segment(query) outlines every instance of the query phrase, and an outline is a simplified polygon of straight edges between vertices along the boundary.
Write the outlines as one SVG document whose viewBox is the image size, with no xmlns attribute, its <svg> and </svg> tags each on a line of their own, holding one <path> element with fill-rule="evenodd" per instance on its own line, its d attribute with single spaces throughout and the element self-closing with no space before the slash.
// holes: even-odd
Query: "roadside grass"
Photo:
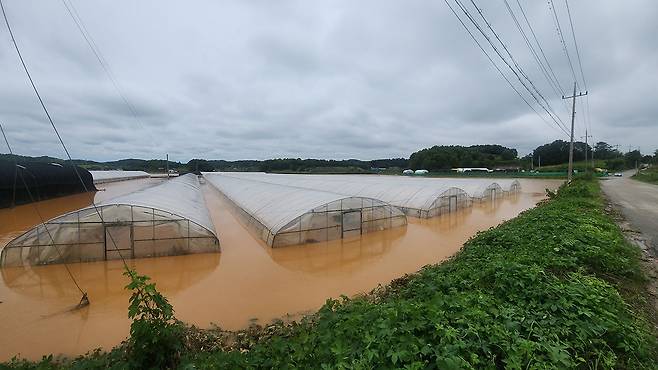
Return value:
<svg viewBox="0 0 658 370">
<path fill-rule="evenodd" d="M 221 331 L 200 331 L 205 348 L 216 348 L 210 351 L 189 345 L 177 364 L 182 368 L 333 368 L 340 369 L 403 368 L 410 369 L 585 368 L 656 369 L 658 362 L 658 342 L 643 301 L 646 281 L 639 264 L 640 250 L 627 243 L 618 227 L 604 212 L 598 182 L 579 178 L 538 206 L 499 226 L 473 236 L 455 257 L 439 265 L 431 265 L 362 296 L 328 301 L 317 313 L 304 319 L 299 323 L 279 324 L 234 334 L 231 341 L 224 341 Z M 8 365 L 13 368 L 122 368 L 127 367 L 126 353 L 116 349 L 108 354 L 97 353 L 74 360 L 61 362 L 48 358 L 38 364 L 17 360 Z M 207 340 L 222 342 L 213 347 Z"/>
<path fill-rule="evenodd" d="M 634 179 L 645 182 L 658 185 L 658 166 L 653 165 L 655 166 L 640 171 L 639 173 L 633 176 Z"/>
</svg>

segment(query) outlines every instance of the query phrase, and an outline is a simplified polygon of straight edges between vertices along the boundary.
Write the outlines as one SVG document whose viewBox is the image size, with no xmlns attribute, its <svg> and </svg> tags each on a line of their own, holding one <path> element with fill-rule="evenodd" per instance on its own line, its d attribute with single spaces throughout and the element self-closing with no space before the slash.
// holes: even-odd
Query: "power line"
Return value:
<svg viewBox="0 0 658 370">
<path fill-rule="evenodd" d="M 518 90 L 512 83 L 495 62 L 480 43 L 465 23 L 454 9 L 447 0 L 444 1 L 448 7 L 458 20 L 479 48 L 485 55 L 501 76 L 514 91 L 524 102 L 546 125 L 559 132 L 558 128 L 548 122 L 527 100 Z M 558 126 L 564 133 L 568 136 L 568 133 Z"/>
<path fill-rule="evenodd" d="M 578 44 L 577 42 L 575 33 L 571 14 L 568 2 L 568 0 L 565 0 L 565 3 L 567 11 L 571 29 L 572 36 L 575 48 L 582 79 L 584 88 L 587 90 L 587 85 L 583 71 L 580 54 Z"/>
<path fill-rule="evenodd" d="M 562 45 L 563 50 L 567 58 L 574 80 L 577 82 L 577 78 L 573 66 L 568 50 L 567 45 L 564 39 L 562 30 L 556 10 L 556 9 L 552 0 L 548 0 L 549 8 L 552 10 L 554 23 L 555 24 L 557 33 L 559 38 Z"/>
<path fill-rule="evenodd" d="M 498 56 L 513 73 L 525 89 L 530 94 L 540 107 L 544 110 L 557 126 L 567 134 L 566 127 L 561 121 L 554 116 L 554 111 L 553 113 L 543 105 L 532 90 L 528 87 L 519 74 L 524 72 L 518 71 L 510 64 L 480 25 L 473 17 L 465 6 L 458 0 L 454 0 L 457 5 L 485 39 L 489 44 Z M 485 17 L 485 22 L 488 23 Z"/>
<path fill-rule="evenodd" d="M 68 13 L 74 22 L 76 27 L 97 60 L 119 96 L 135 121 L 143 130 L 144 127 L 135 108 L 121 88 L 114 74 L 110 65 L 92 35 L 87 28 L 82 18 L 78 12 L 72 0 L 61 0 Z M 155 141 L 152 136 L 150 130 L 144 130 L 148 134 L 151 138 L 150 143 L 154 150 Z"/>
<path fill-rule="evenodd" d="M 530 30 L 534 40 L 539 50 L 542 55 L 548 69 L 553 79 L 558 87 L 560 92 L 564 93 L 564 90 L 560 84 L 547 57 L 535 33 L 519 0 L 515 0 L 522 14 L 527 25 Z"/>
<path fill-rule="evenodd" d="M 549 83 L 549 85 L 557 94 L 557 89 L 553 80 L 549 76 L 547 71 L 530 42 L 525 32 L 521 26 L 516 16 L 510 6 L 507 0 L 504 0 L 507 9 L 514 22 L 517 29 L 520 33 L 526 45 L 529 49 L 531 54 L 538 65 L 540 71 L 546 78 Z"/>
<path fill-rule="evenodd" d="M 513 56 L 505 44 L 498 35 L 479 7 L 475 4 L 474 0 L 471 0 L 471 2 L 482 18 L 486 25 L 503 47 L 518 71 L 530 84 L 530 85 L 536 93 L 544 102 L 548 108 L 544 107 L 535 94 L 521 79 L 514 69 L 506 60 L 487 36 L 471 16 L 465 6 L 461 5 L 462 11 L 465 11 L 470 20 L 474 23 L 479 30 L 494 49 L 498 55 L 513 72 L 519 80 L 519 81 L 535 100 L 549 115 L 556 123 L 566 129 L 566 125 L 564 123 L 555 112 L 548 102 L 523 70 L 518 64 Z M 556 116 L 559 123 L 555 119 Z"/>
<path fill-rule="evenodd" d="M 507 46 L 501 39 L 498 34 L 493 28 L 490 22 L 486 18 L 483 13 L 480 7 L 478 7 L 474 0 L 470 0 L 472 4 L 479 14 L 485 23 L 488 28 L 502 46 L 505 51 L 516 68 L 519 72 L 525 79 L 544 102 L 549 108 L 554 115 L 559 118 L 550 105 L 550 104 L 528 76 L 519 65 L 514 57 L 511 53 Z M 518 27 L 520 26 L 513 13 L 511 13 L 513 19 Z M 520 29 L 522 36 L 526 37 L 525 36 L 523 30 Z M 564 125 L 564 121 L 560 123 Z M 527 43 L 527 37 L 526 40 Z"/>
<path fill-rule="evenodd" d="M 49 122 L 55 133 L 69 161 L 72 165 L 72 167 L 77 177 L 81 183 L 85 192 L 89 191 L 76 166 L 74 163 L 72 158 L 50 114 L 43 101 L 34 81 L 24 60 L 17 43 L 10 25 L 2 0 L 0 0 L 0 8 L 2 11 L 4 20 L 10 35 L 13 44 L 24 70 L 33 89 Z M 108 234 L 126 269 L 128 269 L 128 266 L 123 256 L 119 250 L 109 230 L 105 230 Z M 101 221 L 101 224 L 105 226 L 105 223 L 101 213 L 93 199 L 92 200 L 92 204 Z"/>
<path fill-rule="evenodd" d="M 587 90 L 587 83 L 585 78 L 580 54 L 576 36 L 572 17 L 569 5 L 568 0 L 565 0 L 565 4 L 569 20 L 574 47 L 576 51 L 579 69 L 585 90 Z M 586 97 L 585 102 L 586 109 L 583 109 L 585 113 L 584 117 L 585 124 L 591 133 L 591 120 L 589 114 L 589 99 Z"/>
<path fill-rule="evenodd" d="M 10 154 L 14 161 L 15 172 L 16 174 L 20 173 L 21 179 L 30 199 L 35 211 L 39 218 L 52 244 L 60 258 L 64 261 L 62 254 L 55 242 L 54 238 L 47 226 L 44 218 L 36 205 L 35 200 L 25 179 L 22 171 L 18 171 L 19 168 L 25 170 L 25 167 L 21 166 L 18 164 L 3 128 L 2 124 L 0 124 L 0 132 L 1 132 Z M 82 297 L 79 306 L 83 306 L 89 304 L 87 293 L 83 290 L 72 273 L 67 263 L 63 262 L 66 271 L 76 287 L 82 295 Z M 16 183 L 14 183 L 14 194 L 16 189 Z"/>
</svg>

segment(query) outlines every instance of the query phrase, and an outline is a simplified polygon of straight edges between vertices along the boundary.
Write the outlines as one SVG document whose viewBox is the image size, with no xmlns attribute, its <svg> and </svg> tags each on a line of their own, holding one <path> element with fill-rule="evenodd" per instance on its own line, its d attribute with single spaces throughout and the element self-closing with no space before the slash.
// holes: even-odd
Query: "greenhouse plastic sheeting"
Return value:
<svg viewBox="0 0 658 370">
<path fill-rule="evenodd" d="M 311 242 L 326 241 L 399 226 L 406 225 L 406 217 L 400 210 L 379 200 L 365 197 L 353 197 L 325 191 L 308 189 L 303 187 L 275 184 L 254 179 L 233 177 L 214 173 L 203 173 L 206 180 L 217 189 L 235 206 L 236 210 L 254 232 L 269 245 L 274 247 Z"/>
<path fill-rule="evenodd" d="M 134 258 L 212 252 L 219 252 L 219 245 L 214 226 L 207 211 L 197 176 L 189 174 L 163 183 L 159 185 L 105 201 L 58 217 L 37 226 L 11 241 L 5 246 L 0 257 L 0 266 L 34 265 L 55 263 L 82 262 L 123 258 Z"/>
<path fill-rule="evenodd" d="M 129 171 L 111 170 L 106 171 L 90 171 L 93 178 L 94 184 L 99 184 L 111 182 L 128 180 L 142 178 L 147 178 L 151 176 L 148 173 L 143 171 Z"/>
<path fill-rule="evenodd" d="M 294 186 L 317 190 L 334 192 L 342 195 L 374 198 L 397 207 L 410 216 L 425 218 L 432 217 L 470 206 L 469 194 L 459 187 L 457 183 L 451 179 L 439 179 L 411 178 L 391 176 L 363 175 L 307 175 L 285 174 L 247 173 L 232 172 L 223 174 L 231 177 L 244 178 L 283 185 Z M 476 185 L 471 187 L 476 190 Z"/>
</svg>

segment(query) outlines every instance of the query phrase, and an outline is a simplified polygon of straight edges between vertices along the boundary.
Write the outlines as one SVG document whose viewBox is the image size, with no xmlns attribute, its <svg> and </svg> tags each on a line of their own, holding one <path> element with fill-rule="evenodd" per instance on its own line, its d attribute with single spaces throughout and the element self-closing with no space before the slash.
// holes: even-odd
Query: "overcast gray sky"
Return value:
<svg viewBox="0 0 658 370">
<path fill-rule="evenodd" d="M 261 159 L 277 157 L 352 158 L 367 159 L 408 156 L 414 151 L 434 145 L 495 143 L 517 148 L 521 155 L 544 143 L 567 136 L 542 121 L 503 80 L 468 35 L 442 0 L 305 1 L 72 1 L 113 72 L 121 90 L 134 107 L 139 119 L 135 120 L 75 26 L 62 1 L 3 0 L 19 46 L 57 125 L 73 157 L 100 160 L 165 157 L 184 162 L 192 158 L 227 159 Z M 658 39 L 658 2 L 651 0 L 612 1 L 570 0 L 571 10 L 589 95 L 590 124 L 595 140 L 640 148 L 645 154 L 658 148 Z M 26 155 L 64 155 L 23 73 L 5 25 L 0 24 L 0 118 L 15 152 Z M 567 108 L 541 73 L 501 0 L 476 1 L 526 73 L 564 121 L 569 123 Z M 554 25 L 547 1 L 520 0 L 561 85 L 569 91 L 574 80 Z M 554 0 L 573 63 L 577 65 L 564 0 Z M 576 137 L 582 136 L 587 123 L 579 102 Z M 518 13 L 516 0 L 508 1 Z"/>
</svg>

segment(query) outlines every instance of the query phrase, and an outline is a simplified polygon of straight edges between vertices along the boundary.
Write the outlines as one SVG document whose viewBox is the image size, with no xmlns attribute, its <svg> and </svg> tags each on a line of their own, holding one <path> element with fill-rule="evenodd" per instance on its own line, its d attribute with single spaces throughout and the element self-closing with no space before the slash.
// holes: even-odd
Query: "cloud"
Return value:
<svg viewBox="0 0 658 370">
<path fill-rule="evenodd" d="M 161 158 L 168 152 L 173 160 L 186 161 L 192 158 L 235 159 L 262 159 L 274 157 L 355 158 L 365 159 L 406 156 L 419 149 L 434 145 L 498 143 L 518 149 L 521 154 L 566 135 L 537 116 L 502 79 L 443 2 L 411 1 L 243 1 L 203 2 L 192 5 L 184 2 L 73 1 L 113 72 L 120 89 L 138 115 L 136 120 L 102 69 L 60 2 L 13 1 L 5 3 L 9 18 L 32 73 L 72 155 L 77 158 L 108 160 L 130 157 Z M 596 141 L 638 146 L 648 153 L 655 149 L 658 86 L 657 63 L 658 5 L 649 0 L 605 4 L 591 0 L 570 3 L 589 92 L 589 116 L 584 101 L 577 106 L 576 137 L 590 127 Z M 16 152 L 27 155 L 59 155 L 63 153 L 28 84 L 5 28 L 0 26 L 0 119 Z M 568 107 L 543 76 L 502 3 L 479 1 L 481 8 L 519 64 L 565 123 L 570 122 Z M 570 93 L 572 74 L 546 2 L 521 2 L 565 94 Z M 577 61 L 563 3 L 556 2 L 573 63 Z M 508 76 L 538 112 L 543 112 L 512 74 Z"/>
</svg>

